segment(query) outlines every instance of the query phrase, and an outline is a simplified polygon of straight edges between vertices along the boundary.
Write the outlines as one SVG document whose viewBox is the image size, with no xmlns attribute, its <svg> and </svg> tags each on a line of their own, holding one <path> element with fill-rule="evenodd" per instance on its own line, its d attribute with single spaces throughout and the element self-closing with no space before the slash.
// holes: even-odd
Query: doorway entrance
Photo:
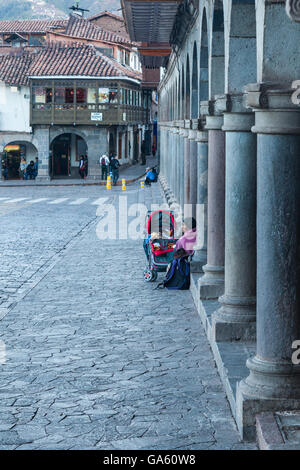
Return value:
<svg viewBox="0 0 300 470">
<path fill-rule="evenodd" d="M 23 178 L 23 173 L 21 170 L 21 160 L 25 165 L 25 169 L 32 159 L 34 162 L 38 155 L 37 151 L 33 144 L 17 141 L 10 143 L 4 147 L 2 155 L 1 163 L 3 176 L 6 179 L 14 180 Z"/>
<path fill-rule="evenodd" d="M 79 178 L 79 167 L 80 157 L 87 155 L 87 145 L 84 139 L 76 134 L 66 133 L 55 138 L 52 143 L 50 149 L 50 173 L 53 178 Z"/>
</svg>

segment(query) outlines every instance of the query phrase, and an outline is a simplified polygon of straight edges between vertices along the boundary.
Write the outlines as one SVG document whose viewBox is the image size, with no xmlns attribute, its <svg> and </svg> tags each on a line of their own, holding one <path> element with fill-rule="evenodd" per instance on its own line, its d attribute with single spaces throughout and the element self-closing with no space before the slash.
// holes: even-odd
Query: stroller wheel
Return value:
<svg viewBox="0 0 300 470">
<path fill-rule="evenodd" d="M 146 268 L 144 271 L 144 280 L 145 282 L 149 282 L 153 281 L 153 277 L 154 271 L 153 271 L 150 269 Z"/>
<path fill-rule="evenodd" d="M 158 276 L 158 273 L 156 271 L 152 271 L 152 281 L 156 281 Z"/>
</svg>

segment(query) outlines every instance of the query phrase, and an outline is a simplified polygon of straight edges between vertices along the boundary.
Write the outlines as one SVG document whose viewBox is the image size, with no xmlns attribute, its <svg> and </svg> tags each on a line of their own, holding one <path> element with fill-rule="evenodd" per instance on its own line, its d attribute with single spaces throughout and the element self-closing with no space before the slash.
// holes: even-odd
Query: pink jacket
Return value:
<svg viewBox="0 0 300 470">
<path fill-rule="evenodd" d="M 176 246 L 176 250 L 182 248 L 189 254 L 193 253 L 193 249 L 196 244 L 197 240 L 197 233 L 195 229 L 192 230 L 188 230 L 186 233 L 185 231 L 184 235 L 177 241 Z"/>
</svg>

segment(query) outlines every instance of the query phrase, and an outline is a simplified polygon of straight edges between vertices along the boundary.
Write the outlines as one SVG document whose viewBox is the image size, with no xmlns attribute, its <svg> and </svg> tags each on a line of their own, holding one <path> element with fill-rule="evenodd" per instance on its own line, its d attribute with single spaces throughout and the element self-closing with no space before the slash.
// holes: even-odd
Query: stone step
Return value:
<svg viewBox="0 0 300 470">
<path fill-rule="evenodd" d="M 258 445 L 260 450 L 300 450 L 300 411 L 277 411 L 275 412 L 267 412 L 261 413 L 256 416 L 256 428 Z"/>
</svg>

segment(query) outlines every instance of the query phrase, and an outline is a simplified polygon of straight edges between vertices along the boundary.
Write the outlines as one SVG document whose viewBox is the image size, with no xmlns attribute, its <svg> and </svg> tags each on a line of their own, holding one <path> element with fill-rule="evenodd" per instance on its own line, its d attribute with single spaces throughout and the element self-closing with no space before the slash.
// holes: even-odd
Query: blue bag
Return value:
<svg viewBox="0 0 300 470">
<path fill-rule="evenodd" d="M 159 287 L 164 287 L 168 289 L 177 290 L 188 290 L 190 286 L 190 263 L 186 259 L 180 258 L 178 259 L 174 259 L 170 264 L 167 271 L 166 275 L 166 279 L 164 281 Z"/>
</svg>

